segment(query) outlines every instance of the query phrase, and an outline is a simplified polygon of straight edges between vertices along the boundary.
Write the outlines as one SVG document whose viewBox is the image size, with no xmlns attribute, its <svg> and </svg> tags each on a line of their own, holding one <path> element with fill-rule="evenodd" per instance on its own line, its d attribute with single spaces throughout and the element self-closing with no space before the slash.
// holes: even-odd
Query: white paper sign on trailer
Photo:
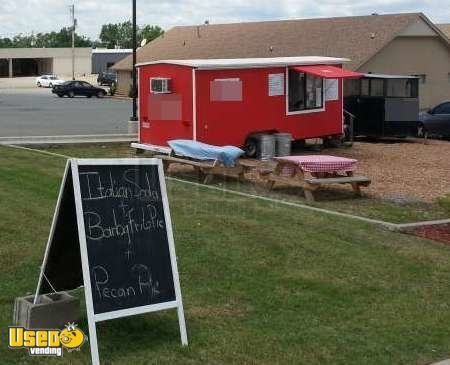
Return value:
<svg viewBox="0 0 450 365">
<path fill-rule="evenodd" d="M 277 74 L 269 74 L 268 77 L 268 95 L 271 96 L 279 96 L 284 95 L 284 80 L 285 76 L 282 72 Z"/>
<path fill-rule="evenodd" d="M 182 345 L 188 343 L 169 207 L 162 163 L 157 159 L 72 159 L 67 163 L 54 215 L 35 298 L 41 293 L 75 289 L 83 284 L 85 293 L 91 352 L 93 364 L 99 364 L 96 328 L 96 322 L 133 315 L 169 309 L 177 309 Z"/>
</svg>

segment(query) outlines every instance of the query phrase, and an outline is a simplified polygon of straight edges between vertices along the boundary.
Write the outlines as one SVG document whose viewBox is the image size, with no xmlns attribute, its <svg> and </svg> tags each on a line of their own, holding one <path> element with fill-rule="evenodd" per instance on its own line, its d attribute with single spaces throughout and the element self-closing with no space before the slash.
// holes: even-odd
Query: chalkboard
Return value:
<svg viewBox="0 0 450 365">
<path fill-rule="evenodd" d="M 90 273 L 91 289 L 95 314 L 117 310 L 172 301 L 176 300 L 170 257 L 169 246 L 157 165 L 143 165 L 139 166 L 127 165 L 81 165 L 78 170 L 85 232 Z"/>
<path fill-rule="evenodd" d="M 39 299 L 38 293 L 73 289 L 84 285 L 90 340 L 92 364 L 99 364 L 96 328 L 96 322 L 132 315 L 173 308 L 177 309 L 182 345 L 188 344 L 169 209 L 162 162 L 158 159 L 71 159 L 67 163 L 57 203 L 36 291 L 35 302 Z"/>
</svg>

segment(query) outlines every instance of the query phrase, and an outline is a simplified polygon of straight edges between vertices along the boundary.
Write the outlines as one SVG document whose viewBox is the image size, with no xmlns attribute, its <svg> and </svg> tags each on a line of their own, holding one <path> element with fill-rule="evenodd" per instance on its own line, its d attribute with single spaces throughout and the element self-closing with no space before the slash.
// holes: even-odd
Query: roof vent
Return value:
<svg viewBox="0 0 450 365">
<path fill-rule="evenodd" d="M 375 16 L 380 15 L 378 13 L 374 12 L 370 14 L 373 16 Z"/>
<path fill-rule="evenodd" d="M 370 32 L 370 39 L 375 39 L 376 35 L 376 34 L 372 32 L 371 34 Z"/>
<path fill-rule="evenodd" d="M 269 51 L 272 52 L 273 52 L 273 46 L 269 46 Z"/>
</svg>

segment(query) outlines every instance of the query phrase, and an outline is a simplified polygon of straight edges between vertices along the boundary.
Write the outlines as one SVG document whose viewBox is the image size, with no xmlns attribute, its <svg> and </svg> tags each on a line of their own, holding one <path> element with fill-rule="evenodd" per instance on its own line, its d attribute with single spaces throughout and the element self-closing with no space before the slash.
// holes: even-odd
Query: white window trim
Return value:
<svg viewBox="0 0 450 365">
<path fill-rule="evenodd" d="M 196 141 L 197 139 L 197 104 L 196 99 L 197 95 L 196 82 L 196 69 L 192 67 L 192 120 L 193 118 L 192 124 L 193 140 Z"/>
<path fill-rule="evenodd" d="M 324 89 L 322 86 L 322 108 L 307 109 L 298 111 L 294 111 L 290 112 L 289 109 L 289 82 L 288 71 L 289 71 L 288 67 L 285 67 L 285 105 L 286 115 L 295 115 L 313 113 L 320 112 L 324 112 L 326 109 L 326 102 L 324 99 Z M 323 82 L 322 80 L 322 84 L 323 86 Z"/>
</svg>

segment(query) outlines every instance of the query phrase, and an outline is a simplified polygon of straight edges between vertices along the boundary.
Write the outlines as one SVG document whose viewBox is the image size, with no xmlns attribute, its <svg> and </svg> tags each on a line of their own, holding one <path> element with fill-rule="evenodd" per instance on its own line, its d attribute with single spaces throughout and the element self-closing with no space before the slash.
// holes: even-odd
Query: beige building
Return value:
<svg viewBox="0 0 450 365">
<path fill-rule="evenodd" d="M 0 48 L 0 77 L 15 77 L 36 76 L 44 74 L 72 75 L 72 48 Z M 74 48 L 75 70 L 75 76 L 81 76 L 91 74 L 92 62 L 92 52 L 91 48 Z"/>
<path fill-rule="evenodd" d="M 350 58 L 351 62 L 345 67 L 364 72 L 409 75 L 419 75 L 421 79 L 420 89 L 421 107 L 425 108 L 444 100 L 450 100 L 450 44 L 448 39 L 423 13 L 409 13 L 405 14 L 395 14 L 332 18 L 275 21 L 175 27 L 137 51 L 137 63 L 168 59 L 227 58 L 300 56 L 329 56 Z M 113 66 L 118 72 L 118 89 L 121 94 L 128 94 L 131 82 L 131 56 Z"/>
<path fill-rule="evenodd" d="M 446 24 L 437 24 L 438 28 L 450 39 L 450 23 Z"/>
</svg>

